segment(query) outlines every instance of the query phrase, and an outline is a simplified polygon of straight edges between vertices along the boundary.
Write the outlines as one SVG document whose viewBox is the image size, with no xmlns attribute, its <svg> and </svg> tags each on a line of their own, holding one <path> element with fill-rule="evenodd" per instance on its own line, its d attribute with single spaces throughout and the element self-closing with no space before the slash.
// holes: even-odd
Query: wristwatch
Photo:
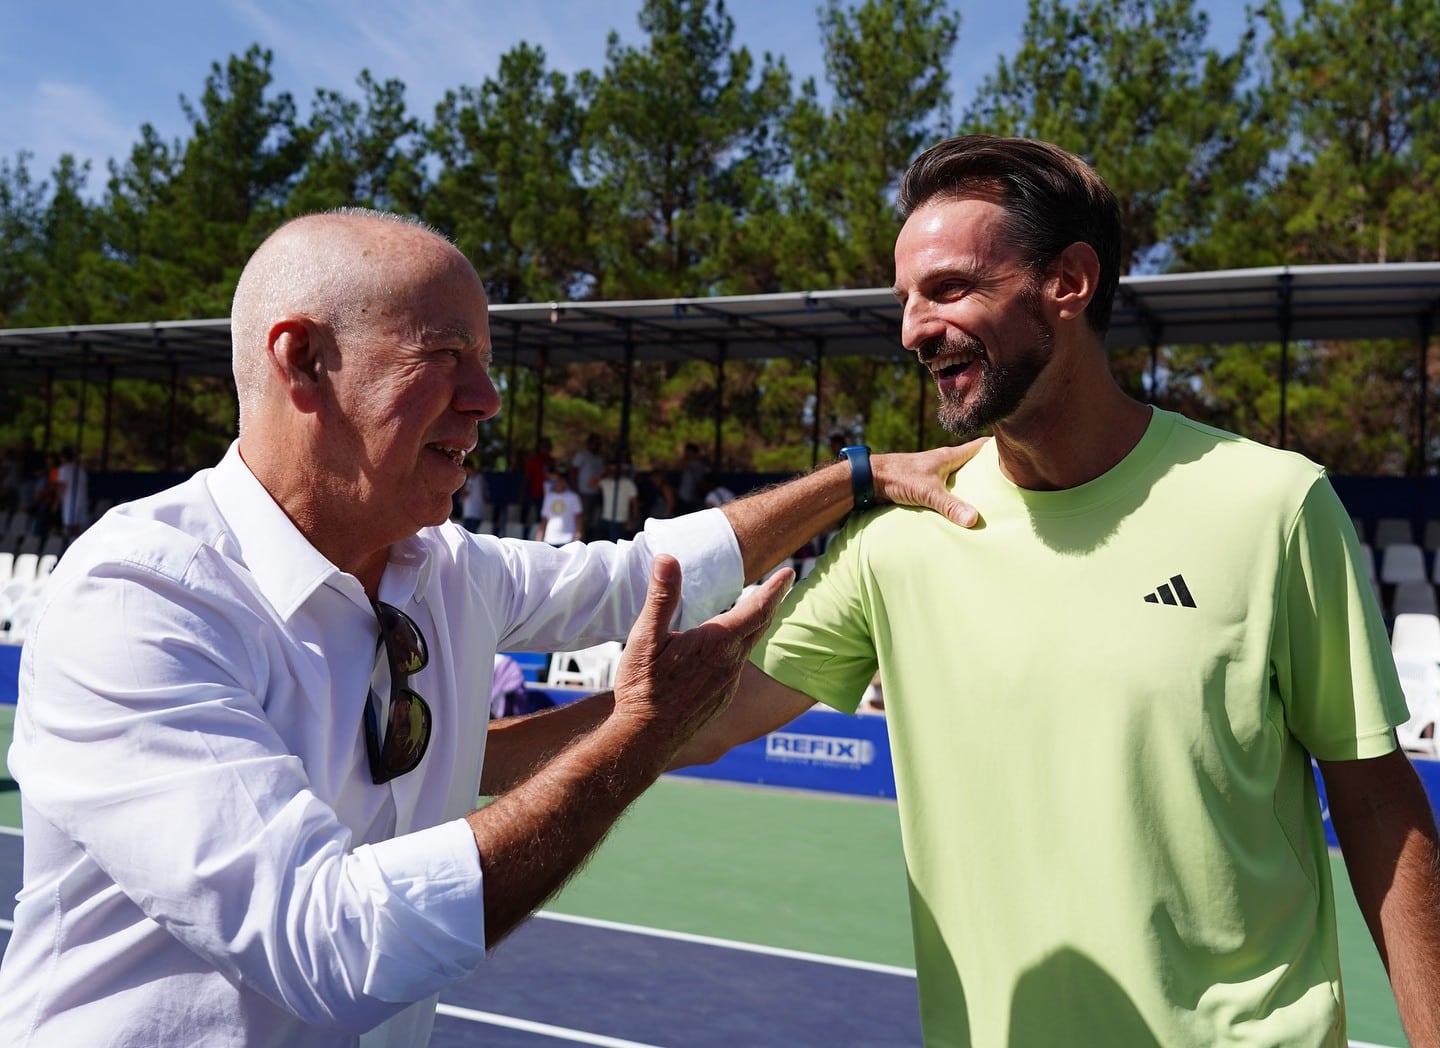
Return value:
<svg viewBox="0 0 1440 1048">
<path fill-rule="evenodd" d="M 850 463 L 853 501 L 853 512 L 860 512 L 873 508 L 876 503 L 870 459 L 870 448 L 865 445 L 850 445 L 840 449 L 839 456 Z"/>
</svg>

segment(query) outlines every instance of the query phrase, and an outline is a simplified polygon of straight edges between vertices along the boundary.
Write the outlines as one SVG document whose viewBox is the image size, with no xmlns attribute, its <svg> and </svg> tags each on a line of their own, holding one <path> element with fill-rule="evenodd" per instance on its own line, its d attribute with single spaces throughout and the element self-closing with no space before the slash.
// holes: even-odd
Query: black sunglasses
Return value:
<svg viewBox="0 0 1440 1048">
<path fill-rule="evenodd" d="M 373 783 L 382 784 L 415 769 L 425 754 L 431 734 L 432 714 L 425 700 L 407 686 L 409 676 L 421 671 L 428 663 L 427 644 L 417 624 L 400 609 L 382 602 L 372 601 L 380 628 L 365 715 L 366 746 Z"/>
</svg>

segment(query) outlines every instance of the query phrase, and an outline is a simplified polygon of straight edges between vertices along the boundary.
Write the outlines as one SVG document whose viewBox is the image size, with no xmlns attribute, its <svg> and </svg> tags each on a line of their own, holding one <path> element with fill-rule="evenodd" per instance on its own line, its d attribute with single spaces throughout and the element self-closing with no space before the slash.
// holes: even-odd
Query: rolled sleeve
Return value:
<svg viewBox="0 0 1440 1048">
<path fill-rule="evenodd" d="M 457 820 L 401 838 L 359 847 L 353 854 L 358 888 L 373 897 L 377 905 L 364 992 L 382 1001 L 404 1003 L 412 1002 L 469 973 L 483 961 L 485 953 L 481 867 L 474 835 L 465 820 Z"/>
</svg>

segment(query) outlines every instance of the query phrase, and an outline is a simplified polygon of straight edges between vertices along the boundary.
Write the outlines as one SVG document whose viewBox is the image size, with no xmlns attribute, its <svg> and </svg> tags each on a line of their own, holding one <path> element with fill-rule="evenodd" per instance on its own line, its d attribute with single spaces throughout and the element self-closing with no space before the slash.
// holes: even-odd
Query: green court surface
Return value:
<svg viewBox="0 0 1440 1048">
<path fill-rule="evenodd" d="M 913 967 L 898 819 L 893 803 L 673 777 L 662 780 L 633 807 L 582 872 L 546 907 L 552 911 L 903 967 Z M 1382 967 L 1354 901 L 1340 858 L 1333 855 L 1351 1039 L 1387 1047 L 1406 1044 Z M 18 794 L 7 776 L 0 784 L 0 825 L 19 826 Z M 0 745 L 8 749 L 13 708 L 0 705 Z"/>
</svg>

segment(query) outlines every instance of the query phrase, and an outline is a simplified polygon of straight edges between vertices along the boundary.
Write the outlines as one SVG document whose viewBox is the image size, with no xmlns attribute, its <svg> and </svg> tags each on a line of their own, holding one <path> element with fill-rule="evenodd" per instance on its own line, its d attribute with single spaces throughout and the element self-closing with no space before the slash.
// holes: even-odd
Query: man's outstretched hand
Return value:
<svg viewBox="0 0 1440 1048">
<path fill-rule="evenodd" d="M 638 718 L 669 729 L 676 749 L 728 705 L 751 649 L 768 627 L 782 597 L 793 581 L 794 572 L 787 568 L 776 572 L 761 585 L 748 588 L 734 606 L 689 631 L 674 632 L 669 628 L 681 595 L 681 571 L 677 560 L 667 555 L 658 555 L 653 563 L 645 606 L 629 634 L 614 682 L 615 716 Z"/>
</svg>

